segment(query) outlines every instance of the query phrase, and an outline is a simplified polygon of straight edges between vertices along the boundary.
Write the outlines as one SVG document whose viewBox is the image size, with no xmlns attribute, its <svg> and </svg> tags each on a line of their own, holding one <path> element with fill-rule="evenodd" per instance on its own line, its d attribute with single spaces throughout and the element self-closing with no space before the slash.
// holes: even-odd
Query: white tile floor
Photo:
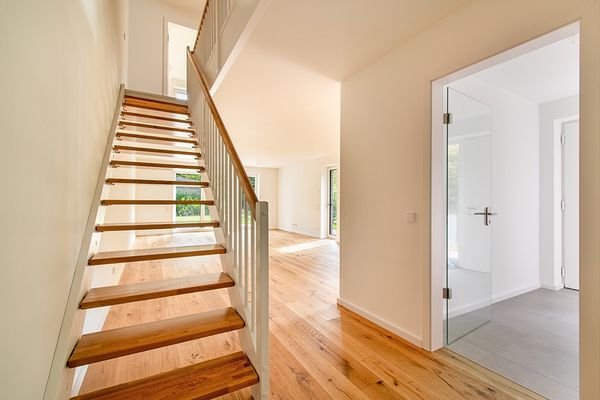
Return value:
<svg viewBox="0 0 600 400">
<path fill-rule="evenodd" d="M 578 388 L 579 371 L 578 364 L 578 350 L 579 346 L 578 333 L 578 292 L 566 289 L 557 291 L 539 289 L 492 305 L 492 321 L 484 325 L 450 344 L 448 348 L 530 389 L 551 400 L 575 400 L 579 399 Z"/>
</svg>

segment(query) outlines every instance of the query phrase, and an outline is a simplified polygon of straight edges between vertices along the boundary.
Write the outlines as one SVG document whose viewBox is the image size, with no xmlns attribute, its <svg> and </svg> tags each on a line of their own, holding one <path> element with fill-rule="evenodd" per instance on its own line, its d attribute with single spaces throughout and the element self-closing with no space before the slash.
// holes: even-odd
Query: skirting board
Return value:
<svg viewBox="0 0 600 400">
<path fill-rule="evenodd" d="M 503 292 L 492 297 L 492 304 L 514 297 L 518 296 L 525 293 L 538 289 L 543 286 L 538 283 Z M 453 318 L 458 316 L 478 309 L 489 305 L 489 301 L 480 301 L 476 302 L 473 302 L 454 309 L 449 313 L 449 318 Z"/>
<path fill-rule="evenodd" d="M 422 339 L 406 331 L 383 319 L 378 317 L 371 313 L 353 304 L 339 298 L 338 297 L 337 303 L 373 323 L 393 333 L 403 339 L 421 348 L 423 347 Z"/>
<path fill-rule="evenodd" d="M 542 283 L 541 287 L 549 290 L 553 290 L 556 291 L 564 288 L 564 286 L 562 285 L 558 285 L 552 284 Z"/>
<path fill-rule="evenodd" d="M 276 228 L 276 230 L 280 230 L 280 231 L 292 233 L 310 237 L 318 239 L 324 239 L 319 236 L 320 235 L 315 235 L 314 233 L 310 233 L 299 230 L 296 230 L 278 227 L 280 228 Z"/>
</svg>

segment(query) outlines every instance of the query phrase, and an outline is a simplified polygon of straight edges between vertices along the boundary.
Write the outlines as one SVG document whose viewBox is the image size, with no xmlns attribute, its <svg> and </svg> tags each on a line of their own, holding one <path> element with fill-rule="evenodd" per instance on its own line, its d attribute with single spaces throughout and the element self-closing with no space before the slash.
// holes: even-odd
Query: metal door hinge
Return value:
<svg viewBox="0 0 600 400">
<path fill-rule="evenodd" d="M 563 266 L 561 268 L 561 278 L 564 284 L 565 280 L 566 272 L 566 268 L 567 267 Z"/>
<path fill-rule="evenodd" d="M 443 288 L 442 290 L 443 294 L 442 292 L 443 299 L 451 299 L 452 297 L 452 289 L 448 288 Z"/>
<path fill-rule="evenodd" d="M 565 211 L 566 207 L 566 205 L 565 200 L 561 200 L 560 205 L 561 211 Z"/>
<path fill-rule="evenodd" d="M 560 142 L 563 146 L 565 144 L 566 140 L 566 136 L 563 132 L 560 136 Z"/>
<path fill-rule="evenodd" d="M 452 114 L 450 113 L 444 113 L 443 116 L 443 124 L 451 124 L 452 122 Z"/>
</svg>

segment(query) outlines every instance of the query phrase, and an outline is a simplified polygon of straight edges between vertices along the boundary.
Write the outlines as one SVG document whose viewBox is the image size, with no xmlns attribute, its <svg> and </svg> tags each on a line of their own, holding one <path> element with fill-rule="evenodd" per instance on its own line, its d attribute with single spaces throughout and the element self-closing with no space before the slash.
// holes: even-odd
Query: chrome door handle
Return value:
<svg viewBox="0 0 600 400">
<path fill-rule="evenodd" d="M 489 207 L 485 207 L 484 210 L 484 212 L 473 213 L 473 215 L 483 215 L 484 217 L 484 224 L 485 226 L 489 226 L 491 223 L 490 215 L 491 216 L 497 215 L 497 213 L 491 213 L 489 209 Z"/>
</svg>

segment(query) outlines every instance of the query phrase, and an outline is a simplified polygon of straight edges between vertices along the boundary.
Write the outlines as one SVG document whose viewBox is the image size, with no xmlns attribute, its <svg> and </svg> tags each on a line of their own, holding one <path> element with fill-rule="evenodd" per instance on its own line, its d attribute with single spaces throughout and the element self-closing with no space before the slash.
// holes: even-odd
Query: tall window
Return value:
<svg viewBox="0 0 600 400">
<path fill-rule="evenodd" d="M 256 195 L 259 196 L 258 181 L 258 175 L 256 174 L 248 174 L 248 177 L 251 185 Z"/>
<path fill-rule="evenodd" d="M 175 222 L 186 222 L 199 221 L 210 215 L 209 212 L 208 206 L 198 205 L 189 205 L 177 204 L 175 208 Z M 202 192 L 200 187 L 196 186 L 175 186 L 175 196 L 176 200 L 200 200 L 202 197 Z M 176 173 L 176 181 L 187 182 L 195 181 L 199 182 L 201 179 L 199 174 Z"/>
<path fill-rule="evenodd" d="M 330 168 L 328 171 L 328 231 L 330 236 L 336 236 L 338 227 L 338 218 L 337 214 L 338 208 L 338 172 L 337 168 Z"/>
</svg>

